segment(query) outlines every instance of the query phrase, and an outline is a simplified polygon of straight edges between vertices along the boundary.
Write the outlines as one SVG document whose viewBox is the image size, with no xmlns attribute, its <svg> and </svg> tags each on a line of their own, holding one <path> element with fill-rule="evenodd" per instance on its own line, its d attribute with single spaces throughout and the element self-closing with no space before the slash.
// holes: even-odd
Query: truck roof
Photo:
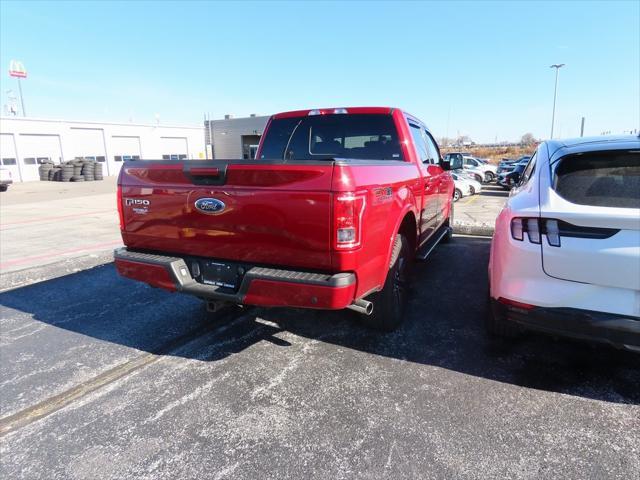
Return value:
<svg viewBox="0 0 640 480">
<path fill-rule="evenodd" d="M 390 107 L 335 107 L 331 108 L 310 109 L 292 111 L 277 113 L 271 117 L 275 119 L 294 117 L 300 117 L 309 115 L 310 112 L 315 111 L 319 112 L 319 114 L 330 114 L 335 113 L 336 110 L 345 110 L 351 114 L 390 114 L 394 109 Z"/>
</svg>

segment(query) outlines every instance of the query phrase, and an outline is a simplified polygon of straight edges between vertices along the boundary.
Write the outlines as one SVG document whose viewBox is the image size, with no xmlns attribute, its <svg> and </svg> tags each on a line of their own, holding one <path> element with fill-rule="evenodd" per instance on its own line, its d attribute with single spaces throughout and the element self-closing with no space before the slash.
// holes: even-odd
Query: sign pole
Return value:
<svg viewBox="0 0 640 480">
<path fill-rule="evenodd" d="M 18 83 L 18 87 L 21 105 L 23 116 L 24 117 L 26 117 L 26 113 L 24 103 L 23 95 L 21 85 L 21 79 L 19 76 L 17 79 Z"/>
</svg>

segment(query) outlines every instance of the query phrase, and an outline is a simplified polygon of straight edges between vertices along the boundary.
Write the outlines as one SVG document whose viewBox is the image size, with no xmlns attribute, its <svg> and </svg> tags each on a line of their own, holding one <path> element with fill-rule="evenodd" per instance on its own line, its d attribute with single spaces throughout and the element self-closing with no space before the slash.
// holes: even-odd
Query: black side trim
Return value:
<svg viewBox="0 0 640 480">
<path fill-rule="evenodd" d="M 558 219 L 559 232 L 561 237 L 585 238 L 588 239 L 604 239 L 609 238 L 618 233 L 621 230 L 613 228 L 589 227 L 574 225 Z"/>
<path fill-rule="evenodd" d="M 234 293 L 225 288 L 199 283 L 193 277 L 184 259 L 178 257 L 130 251 L 126 248 L 121 248 L 114 251 L 114 259 L 119 260 L 125 260 L 164 266 L 171 275 L 178 291 L 209 299 L 230 301 L 236 303 L 243 303 L 246 294 L 252 281 L 258 279 L 331 287 L 335 288 L 349 286 L 356 282 L 355 273 L 338 273 L 333 275 L 309 272 L 286 270 L 262 267 L 250 267 L 244 276 L 238 291 Z"/>
</svg>

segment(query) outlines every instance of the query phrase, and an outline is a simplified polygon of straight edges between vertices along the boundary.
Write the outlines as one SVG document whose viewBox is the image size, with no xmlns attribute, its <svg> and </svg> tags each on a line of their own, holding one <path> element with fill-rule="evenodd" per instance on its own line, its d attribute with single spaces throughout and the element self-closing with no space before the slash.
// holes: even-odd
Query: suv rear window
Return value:
<svg viewBox="0 0 640 480">
<path fill-rule="evenodd" d="M 337 158 L 372 159 L 379 160 L 403 160 L 403 155 L 392 115 L 372 114 L 329 114 L 294 118 L 273 119 L 265 137 L 260 158 L 265 159 L 322 160 Z"/>
<path fill-rule="evenodd" d="M 569 155 L 562 158 L 556 168 L 553 183 L 553 187 L 559 195 L 570 202 L 583 205 L 611 207 L 634 208 L 640 208 L 640 150 L 631 151 L 608 151 Z"/>
</svg>

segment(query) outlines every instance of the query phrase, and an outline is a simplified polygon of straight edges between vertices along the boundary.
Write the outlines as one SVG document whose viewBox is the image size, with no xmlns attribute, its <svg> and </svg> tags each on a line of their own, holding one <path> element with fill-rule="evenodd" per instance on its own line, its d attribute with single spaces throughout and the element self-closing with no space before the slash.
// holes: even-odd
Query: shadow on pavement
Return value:
<svg viewBox="0 0 640 480">
<path fill-rule="evenodd" d="M 215 361 L 265 340 L 285 349 L 289 344 L 275 335 L 285 330 L 299 336 L 382 356 L 449 369 L 469 375 L 531 388 L 620 403 L 640 403 L 640 355 L 532 334 L 509 344 L 492 343 L 483 333 L 482 323 L 485 310 L 489 240 L 457 236 L 451 244 L 439 246 L 427 262 L 416 264 L 414 290 L 405 323 L 397 332 L 381 334 L 364 329 L 358 323 L 356 314 L 350 311 L 332 312 L 289 309 L 259 309 L 212 337 L 208 336 L 198 345 L 171 352 L 171 355 L 208 361 Z M 158 352 L 164 344 L 177 337 L 216 323 L 215 318 L 207 315 L 197 299 L 156 290 L 118 277 L 112 264 L 0 294 L 4 322 L 10 310 L 31 314 L 34 320 L 100 340 L 119 344 L 145 351 Z"/>
</svg>

